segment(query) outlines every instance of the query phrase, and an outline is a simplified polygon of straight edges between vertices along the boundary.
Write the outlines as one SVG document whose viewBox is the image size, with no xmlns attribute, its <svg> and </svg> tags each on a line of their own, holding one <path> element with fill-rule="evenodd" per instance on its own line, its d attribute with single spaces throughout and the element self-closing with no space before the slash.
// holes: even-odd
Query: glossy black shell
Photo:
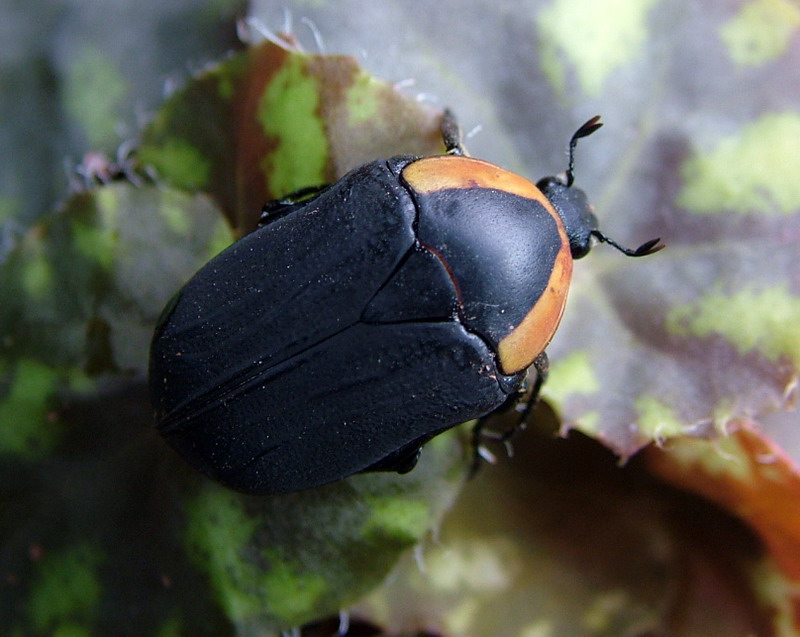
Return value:
<svg viewBox="0 0 800 637">
<path fill-rule="evenodd" d="M 497 409 L 521 384 L 525 371 L 504 375 L 498 363 L 497 345 L 532 308 L 543 291 L 563 241 L 553 216 L 537 201 L 489 188 L 449 189 L 421 195 L 402 181 L 401 170 L 415 158 L 398 157 L 369 163 L 353 171 L 314 199 L 246 236 L 211 261 L 190 280 L 162 315 L 151 347 L 150 380 L 158 427 L 170 444 L 200 471 L 238 490 L 253 493 L 281 493 L 321 485 L 370 468 L 402 470 L 422 443 L 444 430 Z"/>
</svg>

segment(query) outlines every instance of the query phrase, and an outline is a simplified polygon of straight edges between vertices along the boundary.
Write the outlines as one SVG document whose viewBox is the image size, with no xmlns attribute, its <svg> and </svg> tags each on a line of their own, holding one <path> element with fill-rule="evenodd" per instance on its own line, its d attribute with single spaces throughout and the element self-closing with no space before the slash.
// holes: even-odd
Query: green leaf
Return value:
<svg viewBox="0 0 800 637">
<path fill-rule="evenodd" d="M 721 27 L 720 34 L 722 39 L 728 47 L 730 56 L 737 64 L 759 66 L 779 58 L 786 53 L 792 36 L 800 30 L 800 8 L 788 0 L 752 0 L 743 4 L 737 14 Z"/>
<path fill-rule="evenodd" d="M 85 545 L 77 545 L 62 552 L 45 555 L 36 566 L 36 578 L 32 587 L 28 609 L 31 625 L 36 633 L 44 633 L 55 629 L 60 634 L 74 634 L 68 631 L 84 630 L 90 625 L 96 613 L 101 591 L 98 568 L 101 557 L 93 547 Z"/>
<path fill-rule="evenodd" d="M 800 183 L 796 180 L 780 176 L 795 174 L 800 170 L 800 155 L 794 142 L 800 135 L 800 114 L 791 112 L 764 114 L 738 134 L 720 141 L 711 153 L 698 153 L 683 164 L 682 171 L 684 186 L 678 196 L 677 204 L 697 214 L 728 214 L 732 211 L 744 214 L 787 216 L 795 213 L 800 207 Z"/>
<path fill-rule="evenodd" d="M 166 302 L 192 273 L 220 248 L 219 233 L 226 225 L 206 199 L 179 192 L 119 184 L 72 197 L 65 207 L 41 222 L 9 257 L 0 272 L 0 327 L 3 339 L 2 356 L 8 360 L 25 358 L 58 368 L 72 367 L 95 373 L 106 371 L 146 372 L 148 347 L 154 322 Z"/>
<path fill-rule="evenodd" d="M 161 180 L 175 187 L 209 193 L 240 233 L 252 230 L 264 203 L 301 188 L 331 183 L 352 168 L 378 157 L 411 152 L 427 155 L 441 150 L 436 111 L 419 106 L 389 85 L 370 76 L 350 57 L 313 55 L 265 42 L 221 63 L 192 80 L 165 103 L 144 133 L 139 155 L 140 162 L 153 167 Z"/>
<path fill-rule="evenodd" d="M 554 89 L 561 93 L 564 89 L 564 77 L 570 72 L 576 73 L 583 92 L 589 95 L 596 95 L 601 92 L 608 77 L 627 65 L 634 64 L 640 56 L 648 38 L 647 15 L 655 4 L 655 0 L 616 0 L 599 3 L 588 0 L 558 0 L 538 15 L 538 23 L 542 46 L 542 70 Z M 614 16 L 614 21 L 608 20 L 609 16 Z"/>
<path fill-rule="evenodd" d="M 397 560 L 436 526 L 462 483 L 465 459 L 457 432 L 450 432 L 427 445 L 417 468 L 409 475 L 386 474 L 358 475 L 325 487 L 284 496 L 266 497 L 245 496 L 205 480 L 186 501 L 185 542 L 196 566 L 207 573 L 216 600 L 233 622 L 243 628 L 287 629 L 326 615 L 337 613 L 380 584 Z"/>
<path fill-rule="evenodd" d="M 413 476 L 358 476 L 327 488 L 280 498 L 250 498 L 222 488 L 197 475 L 156 435 L 145 387 L 150 339 L 162 308 L 193 273 L 233 239 L 217 204 L 256 219 L 272 182 L 281 190 L 335 178 L 340 164 L 359 162 L 358 153 L 371 154 L 376 143 L 394 147 L 393 152 L 438 150 L 436 113 L 395 92 L 390 86 L 369 78 L 350 58 L 309 56 L 266 45 L 252 49 L 191 81 L 156 116 L 138 157 L 159 169 L 159 186 L 135 186 L 120 181 L 72 196 L 63 207 L 44 218 L 9 254 L 0 271 L 0 453 L 4 460 L 0 473 L 0 537 L 5 551 L 1 568 L 26 584 L 14 590 L 17 599 L 48 600 L 54 577 L 35 585 L 37 566 L 24 559 L 31 541 L 72 556 L 81 546 L 115 569 L 93 569 L 90 587 L 86 569 L 75 567 L 76 594 L 89 595 L 92 604 L 72 613 L 43 601 L 33 601 L 33 614 L 16 622 L 24 634 L 91 634 L 96 627 L 109 631 L 109 610 L 130 589 L 143 596 L 143 606 L 157 608 L 162 589 L 151 590 L 153 581 L 175 590 L 166 608 L 149 617 L 152 633 L 216 626 L 226 633 L 232 623 L 241 629 L 288 628 L 343 608 L 381 582 L 400 556 L 435 527 L 461 485 L 467 460 L 457 432 L 434 441 Z M 201 618 L 193 612 L 198 599 L 206 600 L 207 610 Z M 347 139 L 328 139 L 328 125 Z M 154 566 L 137 576 L 139 561 Z M 78 609 L 77 599 L 64 597 L 63 603 Z"/>
<path fill-rule="evenodd" d="M 493 2 L 469 6 L 445 0 L 423 14 L 402 3 L 316 3 L 288 0 L 297 40 L 309 50 L 350 51 L 376 73 L 429 103 L 452 106 L 462 119 L 473 154 L 535 179 L 564 170 L 568 136 L 589 116 L 602 112 L 606 127 L 577 148 L 576 181 L 594 203 L 604 233 L 631 247 L 660 234 L 669 248 L 647 259 L 628 259 L 603 245 L 577 264 L 563 324 L 549 350 L 552 366 L 543 406 L 515 442 L 513 460 L 502 456 L 469 484 L 443 529 L 411 555 L 406 548 L 439 520 L 428 489 L 440 484 L 442 509 L 456 491 L 463 467 L 458 440 L 442 439 L 446 452 L 425 448 L 421 466 L 408 476 L 360 476 L 323 490 L 262 501 L 224 492 L 195 474 L 154 434 L 144 375 L 150 332 L 162 305 L 189 275 L 232 238 L 220 209 L 240 235 L 251 228 L 264 201 L 314 180 L 330 181 L 361 162 L 395 154 L 440 152 L 435 113 L 366 74 L 350 57 L 315 55 L 264 43 L 183 81 L 184 70 L 240 46 L 218 3 L 185 9 L 165 2 L 137 12 L 111 2 L 103 11 L 46 0 L 36 12 L 5 10 L 8 55 L 1 71 L 4 168 L 0 247 L 0 623 L 13 636 L 261 634 L 317 614 L 334 613 L 374 585 L 372 596 L 356 605 L 352 625 L 379 624 L 392 635 L 432 632 L 463 635 L 790 634 L 797 633 L 797 465 L 800 458 L 796 407 L 797 365 L 798 223 L 796 121 L 800 113 L 797 9 L 790 0 L 755 0 L 688 7 L 687 3 Z M 87 154 L 86 139 L 101 140 L 106 154 L 138 131 L 135 116 L 156 111 L 138 159 L 159 173 L 158 189 L 120 186 L 80 196 L 27 232 L 42 210 L 64 196 L 63 159 Z M 99 598 L 65 595 L 75 613 L 43 614 L 38 633 L 29 607 L 43 585 L 46 560 L 85 552 L 102 559 L 71 562 L 77 575 L 65 585 L 95 581 Z M 268 29 L 284 21 L 283 8 L 261 2 L 251 10 Z M 650 445 L 624 468 L 598 442 L 626 457 Z M 682 491 L 656 485 L 641 462 Z M 428 466 L 430 484 L 405 486 Z M 183 86 L 156 110 L 177 75 Z M 670 461 L 673 471 L 657 471 L 651 454 Z M 744 426 L 760 444 L 742 446 Z M 390 580 L 381 578 L 405 552 Z"/>
</svg>

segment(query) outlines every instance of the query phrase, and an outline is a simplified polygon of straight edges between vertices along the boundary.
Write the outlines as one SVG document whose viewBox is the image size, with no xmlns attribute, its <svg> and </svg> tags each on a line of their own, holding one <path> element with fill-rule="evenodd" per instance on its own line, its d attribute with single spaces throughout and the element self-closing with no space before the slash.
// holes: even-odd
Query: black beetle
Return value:
<svg viewBox="0 0 800 637">
<path fill-rule="evenodd" d="M 364 164 L 330 186 L 306 189 L 265 207 L 260 227 L 228 248 L 200 270 L 169 303 L 159 320 L 151 347 L 150 386 L 158 427 L 170 444 L 198 470 L 239 491 L 261 494 L 284 493 L 325 484 L 365 470 L 410 471 L 424 443 L 447 428 L 492 413 L 518 394 L 530 366 L 535 365 L 540 386 L 546 361 L 544 351 L 560 321 L 571 277 L 572 261 L 588 253 L 593 238 L 610 243 L 630 256 L 648 255 L 663 247 L 654 239 L 631 251 L 602 236 L 583 192 L 572 187 L 574 150 L 577 140 L 600 128 L 599 116 L 588 121 L 572 136 L 566 178 L 549 177 L 535 184 L 518 175 L 465 154 L 456 122 L 447 110 L 441 123 L 446 154 L 432 157 L 397 156 Z"/>
</svg>

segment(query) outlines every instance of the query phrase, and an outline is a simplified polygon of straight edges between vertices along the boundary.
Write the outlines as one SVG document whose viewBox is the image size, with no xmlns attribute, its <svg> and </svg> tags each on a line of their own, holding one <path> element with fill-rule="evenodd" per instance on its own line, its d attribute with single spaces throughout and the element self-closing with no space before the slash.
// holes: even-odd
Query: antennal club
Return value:
<svg viewBox="0 0 800 637">
<path fill-rule="evenodd" d="M 566 186 L 571 187 L 574 182 L 574 161 L 575 149 L 579 139 L 589 136 L 603 126 L 598 114 L 583 124 L 572 136 L 569 143 L 569 152 L 568 167 L 566 173 Z"/>
<path fill-rule="evenodd" d="M 607 237 L 597 230 L 594 230 L 590 233 L 601 242 L 606 243 L 614 247 L 626 255 L 632 257 L 637 257 L 646 256 L 657 252 L 663 249 L 665 245 L 660 243 L 661 239 L 659 238 L 652 239 L 644 243 L 635 249 L 626 248 L 613 240 Z"/>
</svg>

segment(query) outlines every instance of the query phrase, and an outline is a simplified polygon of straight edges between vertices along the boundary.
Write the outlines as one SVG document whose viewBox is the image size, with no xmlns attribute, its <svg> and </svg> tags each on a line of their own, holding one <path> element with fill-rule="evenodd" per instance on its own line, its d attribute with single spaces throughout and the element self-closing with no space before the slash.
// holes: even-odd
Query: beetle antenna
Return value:
<svg viewBox="0 0 800 637">
<path fill-rule="evenodd" d="M 638 257 L 650 255 L 663 249 L 665 245 L 660 243 L 661 239 L 659 238 L 652 239 L 644 243 L 635 249 L 627 248 L 619 244 L 613 240 L 607 237 L 597 230 L 592 230 L 591 234 L 595 237 L 602 243 L 606 243 L 614 247 L 626 255 L 633 257 Z"/>
<path fill-rule="evenodd" d="M 598 114 L 583 124 L 572 136 L 569 143 L 569 151 L 568 167 L 566 171 L 566 186 L 571 187 L 574 181 L 574 160 L 575 150 L 578 140 L 582 138 L 590 135 L 603 126 Z"/>
</svg>

